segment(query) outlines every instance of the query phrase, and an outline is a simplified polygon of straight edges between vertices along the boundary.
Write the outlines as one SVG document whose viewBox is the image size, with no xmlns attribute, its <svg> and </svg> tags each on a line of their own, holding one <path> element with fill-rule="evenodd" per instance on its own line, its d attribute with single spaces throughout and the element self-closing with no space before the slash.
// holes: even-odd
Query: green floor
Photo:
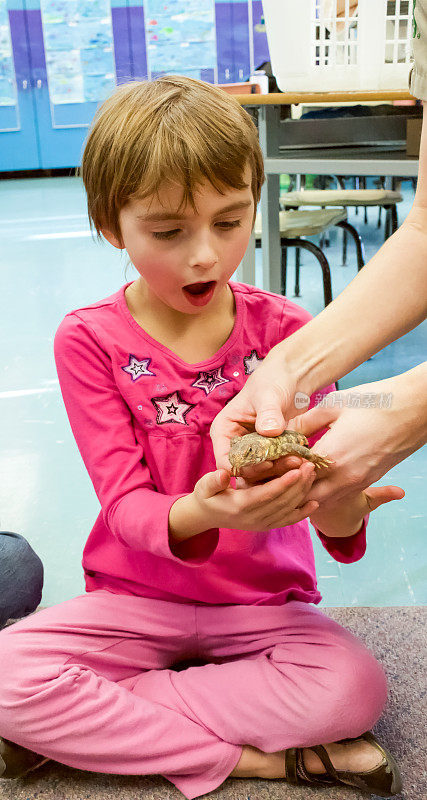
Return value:
<svg viewBox="0 0 427 800">
<path fill-rule="evenodd" d="M 0 435 L 1 439 L 0 528 L 24 534 L 43 561 L 45 569 L 44 606 L 57 603 L 84 592 L 81 564 L 82 549 L 100 507 L 72 435 L 59 390 L 53 355 L 53 338 L 60 321 L 69 310 L 108 296 L 137 275 L 131 267 L 125 275 L 126 260 L 112 246 L 96 244 L 90 237 L 82 188 L 75 177 L 0 181 L 0 287 L 2 300 L 1 337 Z M 313 534 L 319 584 L 324 606 L 409 606 L 426 604 L 425 576 L 426 572 L 426 448 L 393 469 L 382 483 L 396 483 L 406 490 L 405 500 L 381 507 L 370 519 L 367 554 L 360 562 L 346 566 L 333 561 Z M 402 372 L 427 358 L 427 329 L 425 323 L 341 380 L 342 388 Z M 315 314 L 323 308 L 319 268 L 309 254 L 303 255 L 300 304 Z M 341 237 L 335 230 L 327 253 L 331 263 L 333 292 L 335 297 L 355 275 L 355 257 L 350 249 L 348 267 L 341 267 Z M 380 247 L 382 232 L 376 229 L 377 211 L 371 208 L 366 226 L 362 214 L 350 217 L 362 234 L 369 257 Z M 405 201 L 399 208 L 400 221 L 409 209 L 413 195 L 409 182 L 404 184 Z M 257 252 L 257 285 L 261 286 L 260 251 Z M 402 269 L 402 295 L 404 299 L 404 273 Z M 292 300 L 291 279 L 287 292 Z"/>
</svg>

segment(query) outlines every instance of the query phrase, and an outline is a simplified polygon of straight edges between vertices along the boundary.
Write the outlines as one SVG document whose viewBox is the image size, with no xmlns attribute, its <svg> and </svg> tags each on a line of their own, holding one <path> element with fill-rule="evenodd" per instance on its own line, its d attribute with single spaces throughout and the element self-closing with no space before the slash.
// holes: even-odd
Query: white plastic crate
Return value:
<svg viewBox="0 0 427 800">
<path fill-rule="evenodd" d="M 408 88 L 412 32 L 413 0 L 324 0 L 262 0 L 273 74 L 281 91 L 385 90 L 404 90 Z"/>
</svg>

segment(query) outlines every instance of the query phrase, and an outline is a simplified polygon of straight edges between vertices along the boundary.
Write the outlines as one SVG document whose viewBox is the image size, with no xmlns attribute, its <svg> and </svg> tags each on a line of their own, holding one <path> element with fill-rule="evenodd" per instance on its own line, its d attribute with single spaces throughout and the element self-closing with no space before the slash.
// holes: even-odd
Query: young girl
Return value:
<svg viewBox="0 0 427 800">
<path fill-rule="evenodd" d="M 314 465 L 294 458 L 282 460 L 277 476 L 252 485 L 216 468 L 209 433 L 211 422 L 273 346 L 308 321 L 310 315 L 283 297 L 230 281 L 247 247 L 265 174 L 255 126 L 236 100 L 216 87 L 184 77 L 166 76 L 158 80 L 121 86 L 98 110 L 84 151 L 82 171 L 91 223 L 113 246 L 126 250 L 140 277 L 107 298 L 66 314 L 55 336 L 55 355 L 61 389 L 72 429 L 102 508 L 83 551 L 86 594 L 35 614 L 0 632 L 0 770 L 5 778 L 21 775 L 49 758 L 81 770 L 139 775 L 162 774 L 190 800 L 219 787 L 228 776 L 282 779 L 294 783 L 349 784 L 386 797 L 400 791 L 399 772 L 392 757 L 368 730 L 378 719 L 386 702 L 386 678 L 380 665 L 359 640 L 312 605 L 320 602 L 307 516 L 328 552 L 339 562 L 350 563 L 364 556 L 367 514 L 383 502 L 401 497 L 403 491 L 392 487 L 370 488 L 339 507 L 324 508 L 305 500 L 314 479 Z M 172 668 L 183 661 L 198 662 L 184 670 Z"/>
</svg>

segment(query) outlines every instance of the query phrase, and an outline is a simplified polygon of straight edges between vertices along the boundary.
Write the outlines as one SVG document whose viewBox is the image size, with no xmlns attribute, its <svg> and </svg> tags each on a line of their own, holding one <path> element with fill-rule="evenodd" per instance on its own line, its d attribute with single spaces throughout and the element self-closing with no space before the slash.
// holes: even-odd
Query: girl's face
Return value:
<svg viewBox="0 0 427 800">
<path fill-rule="evenodd" d="M 125 248 L 133 264 L 143 279 L 144 293 L 151 306 L 160 310 L 164 305 L 186 315 L 199 315 L 208 309 L 219 308 L 224 299 L 227 283 L 241 261 L 246 250 L 252 229 L 254 203 L 251 187 L 251 170 L 248 166 L 243 177 L 247 186 L 244 190 L 229 189 L 221 196 L 209 182 L 204 182 L 194 196 L 196 211 L 189 205 L 177 213 L 182 196 L 182 188 L 171 182 L 160 189 L 161 205 L 157 198 L 133 199 L 122 209 L 119 216 L 122 244 L 108 231 L 102 233 L 115 246 Z M 190 284 L 211 284 L 204 287 L 192 287 L 196 291 L 201 288 L 206 290 L 198 297 L 184 289 Z"/>
</svg>

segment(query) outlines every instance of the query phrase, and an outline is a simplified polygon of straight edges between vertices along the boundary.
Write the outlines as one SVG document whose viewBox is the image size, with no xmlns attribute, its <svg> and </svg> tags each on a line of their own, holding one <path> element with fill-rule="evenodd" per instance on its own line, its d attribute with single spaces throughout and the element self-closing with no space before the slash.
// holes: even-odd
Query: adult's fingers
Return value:
<svg viewBox="0 0 427 800">
<path fill-rule="evenodd" d="M 342 409 L 325 405 L 318 405 L 290 420 L 288 424 L 289 429 L 303 434 L 309 436 L 331 425 L 338 417 Z M 337 393 L 329 393 L 334 396 Z"/>
</svg>

